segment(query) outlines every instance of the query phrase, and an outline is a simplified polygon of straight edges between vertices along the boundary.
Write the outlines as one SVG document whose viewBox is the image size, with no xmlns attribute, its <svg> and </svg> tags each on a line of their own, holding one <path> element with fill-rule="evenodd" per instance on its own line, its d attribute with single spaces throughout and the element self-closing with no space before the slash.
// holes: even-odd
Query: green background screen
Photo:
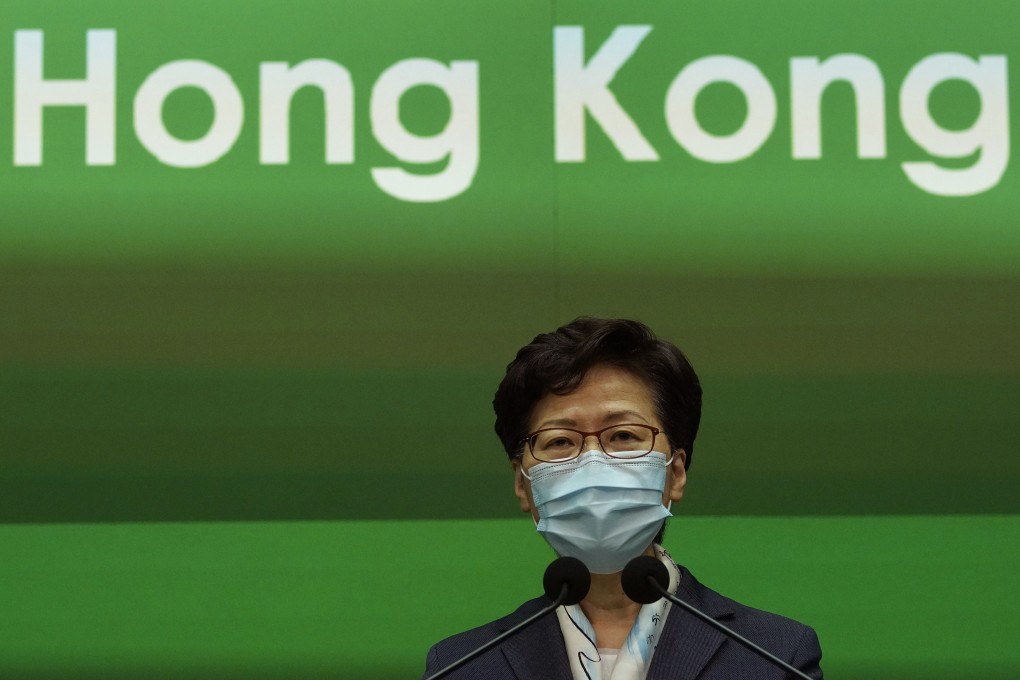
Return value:
<svg viewBox="0 0 1020 680">
<path fill-rule="evenodd" d="M 115 0 L 70 3 L 6 0 L 0 6 L 0 678 L 419 677 L 429 644 L 502 615 L 536 593 L 551 552 L 517 508 L 509 466 L 492 429 L 491 399 L 506 364 L 529 339 L 581 315 L 639 318 L 688 354 L 705 388 L 705 410 L 684 502 L 674 508 L 665 546 L 703 582 L 746 604 L 792 616 L 817 628 L 829 677 L 863 680 L 1020 677 L 1020 606 L 1010 576 L 1019 566 L 1020 245 L 1018 176 L 1010 157 L 1018 101 L 1011 63 L 1020 56 L 1020 5 L 1000 2 L 642 2 L 180 1 L 160 6 Z M 299 72 L 327 77 L 329 88 L 296 81 Z M 77 84 L 92 99 L 57 105 Z M 812 96 L 811 74 L 834 78 Z M 287 159 L 272 156 L 285 136 Z"/>
</svg>

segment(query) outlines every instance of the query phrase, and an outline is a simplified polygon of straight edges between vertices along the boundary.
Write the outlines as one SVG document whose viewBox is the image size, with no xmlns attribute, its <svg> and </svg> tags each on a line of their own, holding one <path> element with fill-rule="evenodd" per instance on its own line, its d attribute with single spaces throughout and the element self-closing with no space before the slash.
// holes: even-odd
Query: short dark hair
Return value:
<svg viewBox="0 0 1020 680">
<path fill-rule="evenodd" d="M 686 451 L 685 468 L 690 466 L 693 446 L 701 416 L 702 390 L 696 373 L 684 354 L 674 344 L 658 339 L 646 325 L 634 320 L 580 317 L 550 333 L 540 334 L 520 350 L 509 365 L 492 401 L 496 416 L 495 430 L 511 460 L 521 455 L 533 407 L 546 394 L 569 394 L 578 386 L 590 369 L 599 364 L 608 364 L 624 369 L 641 378 L 649 385 L 657 415 L 671 444 Z"/>
</svg>

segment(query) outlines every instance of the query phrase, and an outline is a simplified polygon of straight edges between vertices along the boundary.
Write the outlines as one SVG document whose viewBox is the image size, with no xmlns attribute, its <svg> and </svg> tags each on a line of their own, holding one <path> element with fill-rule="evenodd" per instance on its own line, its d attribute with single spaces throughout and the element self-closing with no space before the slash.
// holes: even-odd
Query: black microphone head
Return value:
<svg viewBox="0 0 1020 680">
<path fill-rule="evenodd" d="M 643 555 L 631 560 L 625 567 L 621 576 L 621 585 L 627 596 L 634 601 L 643 604 L 651 603 L 663 598 L 662 594 L 649 579 L 653 579 L 663 590 L 667 590 L 669 585 L 669 574 L 666 566 L 655 557 Z"/>
<path fill-rule="evenodd" d="M 563 587 L 567 586 L 567 594 L 562 604 L 571 605 L 580 602 L 588 593 L 591 582 L 591 578 L 589 570 L 579 559 L 567 556 L 556 558 L 546 569 L 543 580 L 543 584 L 546 596 L 555 601 L 560 597 Z"/>
</svg>

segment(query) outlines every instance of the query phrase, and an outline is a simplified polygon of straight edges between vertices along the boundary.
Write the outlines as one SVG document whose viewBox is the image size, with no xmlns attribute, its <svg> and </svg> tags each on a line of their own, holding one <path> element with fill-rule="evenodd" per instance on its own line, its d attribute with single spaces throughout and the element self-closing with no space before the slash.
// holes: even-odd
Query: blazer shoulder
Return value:
<svg viewBox="0 0 1020 680">
<path fill-rule="evenodd" d="M 765 631 L 769 631 L 773 634 L 778 634 L 787 639 L 800 639 L 810 627 L 802 622 L 783 615 L 749 606 L 721 595 L 719 596 L 728 602 L 733 612 L 733 620 L 744 626 Z"/>
<path fill-rule="evenodd" d="M 749 606 L 725 596 L 698 582 L 688 571 L 684 570 L 684 578 L 690 578 L 686 593 L 691 599 L 691 604 L 701 604 L 704 610 L 722 623 L 814 677 L 821 678 L 820 662 L 822 653 L 817 635 L 812 627 L 789 617 Z"/>
<path fill-rule="evenodd" d="M 493 639 L 505 631 L 537 612 L 549 603 L 546 598 L 535 598 L 524 603 L 513 612 L 503 617 L 469 630 L 448 637 L 436 643 L 430 648 L 427 658 L 427 668 L 432 671 L 442 668 Z"/>
<path fill-rule="evenodd" d="M 682 567 L 682 579 L 689 579 L 686 589 L 681 587 L 682 592 L 676 594 L 681 597 L 688 596 L 692 604 L 701 608 L 719 620 L 731 619 L 733 623 L 728 625 L 738 625 L 780 633 L 799 639 L 810 627 L 794 619 L 750 606 L 723 595 L 699 582 L 688 570 Z"/>
</svg>

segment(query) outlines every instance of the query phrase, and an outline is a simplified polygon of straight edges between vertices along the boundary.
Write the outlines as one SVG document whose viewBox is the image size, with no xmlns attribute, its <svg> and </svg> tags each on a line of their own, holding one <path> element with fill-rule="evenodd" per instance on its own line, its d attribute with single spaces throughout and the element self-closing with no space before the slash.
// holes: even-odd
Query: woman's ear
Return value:
<svg viewBox="0 0 1020 680">
<path fill-rule="evenodd" d="M 687 452 L 683 449 L 677 449 L 674 453 L 673 459 L 670 465 L 670 475 L 667 480 L 667 488 L 665 492 L 674 504 L 682 500 L 686 484 L 686 470 L 685 466 L 687 457 Z"/>
<path fill-rule="evenodd" d="M 512 461 L 514 477 L 514 492 L 519 501 L 522 512 L 531 512 L 533 505 L 531 494 L 530 486 L 523 474 L 522 462 L 519 458 Z"/>
</svg>

